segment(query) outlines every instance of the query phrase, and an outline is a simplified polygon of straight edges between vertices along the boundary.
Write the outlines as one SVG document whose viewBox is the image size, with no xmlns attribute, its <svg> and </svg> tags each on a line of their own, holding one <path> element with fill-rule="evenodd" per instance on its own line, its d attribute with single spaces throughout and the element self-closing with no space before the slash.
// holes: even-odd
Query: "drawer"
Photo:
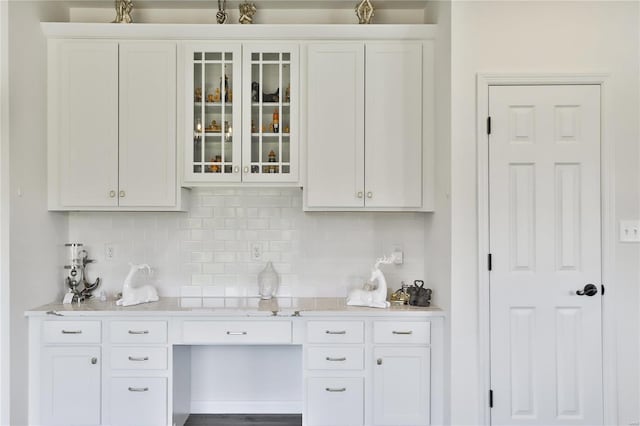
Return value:
<svg viewBox="0 0 640 426">
<path fill-rule="evenodd" d="M 307 341 L 311 343 L 364 343 L 364 323 L 361 321 L 309 321 L 307 324 Z"/>
<path fill-rule="evenodd" d="M 166 343 L 167 339 L 167 321 L 110 321 L 110 340 L 112 343 L 133 344 L 156 343 Z"/>
<path fill-rule="evenodd" d="M 115 426 L 155 426 L 167 424 L 167 387 L 166 378 L 111 378 L 110 407 L 109 411 L 110 417 L 110 425 Z"/>
<path fill-rule="evenodd" d="M 307 426 L 356 426 L 363 425 L 364 415 L 364 387 L 362 378 L 308 378 L 306 393 L 307 409 L 305 413 Z"/>
<path fill-rule="evenodd" d="M 101 343 L 101 325 L 100 321 L 43 321 L 43 339 L 44 343 Z"/>
<path fill-rule="evenodd" d="M 111 368 L 128 370 L 132 369 L 139 370 L 167 370 L 167 347 L 113 347 L 111 350 Z"/>
<path fill-rule="evenodd" d="M 376 321 L 374 324 L 374 343 L 405 344 L 419 344 L 424 345 L 430 343 L 430 323 L 426 321 Z"/>
<path fill-rule="evenodd" d="M 184 343 L 207 344 L 282 344 L 291 343 L 292 339 L 292 328 L 291 321 L 184 321 L 182 329 Z"/>
<path fill-rule="evenodd" d="M 307 361 L 306 368 L 312 370 L 362 370 L 364 366 L 364 353 L 362 347 L 309 347 L 307 350 Z"/>
</svg>

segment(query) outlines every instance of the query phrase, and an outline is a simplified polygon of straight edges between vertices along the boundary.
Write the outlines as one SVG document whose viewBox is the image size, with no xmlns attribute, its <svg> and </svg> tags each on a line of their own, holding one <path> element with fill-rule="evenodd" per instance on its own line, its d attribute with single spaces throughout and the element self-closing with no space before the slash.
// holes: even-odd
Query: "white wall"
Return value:
<svg viewBox="0 0 640 426">
<path fill-rule="evenodd" d="M 188 213 L 126 213 L 75 212 L 69 214 L 69 240 L 85 243 L 91 257 L 98 260 L 88 268 L 88 279 L 93 281 L 97 275 L 103 279 L 103 289 L 112 294 L 119 291 L 129 268 L 127 262 L 148 263 L 155 269 L 154 282 L 163 296 L 177 296 L 182 285 L 215 286 L 218 296 L 257 296 L 257 275 L 269 259 L 281 277 L 280 296 L 345 296 L 350 286 L 360 285 L 368 279 L 375 259 L 399 247 L 405 251 L 404 264 L 384 266 L 389 287 L 395 290 L 403 280 L 409 283 L 416 279 L 424 279 L 424 228 L 426 213 L 303 213 L 302 208 L 302 191 L 298 188 L 205 188 L 191 190 L 191 207 Z M 263 260 L 251 260 L 250 248 L 256 242 L 263 248 Z M 106 244 L 114 246 L 114 259 L 105 259 Z"/>
<path fill-rule="evenodd" d="M 478 313 L 476 189 L 476 127 L 475 80 L 477 72 L 562 72 L 608 72 L 611 76 L 607 96 L 614 98 L 608 127 L 615 154 L 614 180 L 615 220 L 639 218 L 638 95 L 638 26 L 638 2 L 585 2 L 504 1 L 486 2 L 454 1 L 452 8 L 452 223 L 452 280 L 451 284 L 452 398 L 452 424 L 478 424 L 485 390 L 479 389 L 478 350 Z M 615 309 L 617 347 L 618 389 L 617 425 L 628 424 L 639 420 L 638 403 L 638 289 L 639 285 L 638 245 L 615 243 L 614 281 L 606 283 L 608 304 Z"/>
<path fill-rule="evenodd" d="M 10 353 L 10 424 L 14 426 L 27 425 L 27 322 L 23 314 L 26 309 L 51 301 L 58 294 L 57 279 L 61 265 L 56 255 L 62 251 L 61 244 L 66 240 L 67 224 L 65 215 L 48 213 L 46 208 L 46 42 L 40 30 L 40 21 L 63 19 L 67 16 L 63 6 L 57 2 L 13 1 L 8 4 L 9 26 L 10 178 L 9 187 L 10 241 Z"/>
<path fill-rule="evenodd" d="M 451 302 L 450 282 L 451 278 L 451 205 L 450 201 L 451 181 L 451 54 L 451 1 L 436 1 L 431 3 L 426 12 L 431 16 L 425 18 L 425 22 L 436 22 L 438 26 L 436 49 L 436 124 L 435 163 L 436 171 L 435 212 L 426 217 L 425 244 L 425 258 L 427 283 L 434 291 L 438 306 L 449 313 Z M 449 363 L 451 343 L 449 339 L 450 320 L 445 322 L 445 398 L 445 425 L 449 420 L 450 367 Z"/>
</svg>

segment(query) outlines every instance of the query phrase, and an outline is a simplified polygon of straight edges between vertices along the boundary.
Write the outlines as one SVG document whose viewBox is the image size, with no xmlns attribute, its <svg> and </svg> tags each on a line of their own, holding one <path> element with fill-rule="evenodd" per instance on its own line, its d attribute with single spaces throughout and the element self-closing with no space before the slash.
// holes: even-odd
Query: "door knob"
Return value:
<svg viewBox="0 0 640 426">
<path fill-rule="evenodd" d="M 124 198 L 126 195 L 125 191 L 123 190 L 122 189 L 119 193 L 119 197 L 122 198 Z"/>
<path fill-rule="evenodd" d="M 576 294 L 582 296 L 586 295 L 587 296 L 593 296 L 597 294 L 598 292 L 597 286 L 593 284 L 586 284 L 583 290 L 578 290 L 577 289 Z"/>
</svg>

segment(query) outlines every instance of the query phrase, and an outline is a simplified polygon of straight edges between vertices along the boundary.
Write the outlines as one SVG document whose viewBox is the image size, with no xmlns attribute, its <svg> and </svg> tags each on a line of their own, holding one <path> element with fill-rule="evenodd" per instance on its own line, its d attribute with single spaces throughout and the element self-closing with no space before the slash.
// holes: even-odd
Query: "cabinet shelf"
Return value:
<svg viewBox="0 0 640 426">
<path fill-rule="evenodd" d="M 252 106 L 255 107 L 257 107 L 261 105 L 264 107 L 275 107 L 280 106 L 280 103 L 276 102 L 261 102 L 263 103 L 256 102 L 252 102 Z M 283 102 L 281 105 L 284 107 L 289 107 L 291 103 L 287 102 Z"/>
<path fill-rule="evenodd" d="M 252 137 L 259 137 L 261 134 L 263 138 L 276 138 L 281 135 L 279 134 L 281 133 L 261 133 L 263 134 L 257 133 L 252 133 Z M 283 138 L 288 137 L 290 137 L 290 133 L 282 133 Z"/>
<path fill-rule="evenodd" d="M 220 102 L 205 102 L 204 105 L 207 107 L 215 107 L 220 108 L 224 105 L 227 108 L 231 110 L 232 108 L 232 102 L 229 101 L 224 103 Z M 203 104 L 202 102 L 194 102 L 194 106 L 197 107 L 201 107 Z"/>
</svg>

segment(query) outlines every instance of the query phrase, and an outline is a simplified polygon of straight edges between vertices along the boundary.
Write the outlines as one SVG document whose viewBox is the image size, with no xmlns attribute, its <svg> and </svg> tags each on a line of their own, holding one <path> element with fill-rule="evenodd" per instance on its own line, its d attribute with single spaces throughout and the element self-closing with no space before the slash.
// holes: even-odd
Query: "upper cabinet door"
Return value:
<svg viewBox="0 0 640 426">
<path fill-rule="evenodd" d="M 67 40 L 50 44 L 49 81 L 49 136 L 52 140 L 49 146 L 50 200 L 50 206 L 84 207 L 89 206 L 117 206 L 118 177 L 117 173 L 118 149 L 118 42 Z"/>
<path fill-rule="evenodd" d="M 175 204 L 177 187 L 176 164 L 176 44 L 172 42 L 122 42 L 120 46 L 120 104 L 119 125 L 120 133 L 119 156 L 119 206 L 165 206 Z"/>
<path fill-rule="evenodd" d="M 364 207 L 364 129 L 364 43 L 329 43 L 327 44 L 311 44 L 308 48 L 307 73 L 307 142 L 306 157 L 307 189 L 305 193 L 307 206 L 313 208 L 351 208 Z"/>
<path fill-rule="evenodd" d="M 400 43 L 367 43 L 366 54 L 365 118 L 367 144 L 365 156 L 366 184 L 366 206 L 376 208 L 420 208 L 422 204 L 422 150 L 423 94 L 422 43 L 398 42 Z"/>
<path fill-rule="evenodd" d="M 298 73 L 298 44 L 270 44 L 243 44 L 243 163 L 242 180 L 249 182 L 298 182 L 298 153 L 299 149 L 298 102 L 299 96 Z"/>
<path fill-rule="evenodd" d="M 240 182 L 241 178 L 241 93 L 241 44 L 232 44 L 201 43 L 185 45 L 185 88 L 186 92 L 185 117 L 185 163 L 184 179 L 187 183 L 210 182 Z"/>
</svg>

